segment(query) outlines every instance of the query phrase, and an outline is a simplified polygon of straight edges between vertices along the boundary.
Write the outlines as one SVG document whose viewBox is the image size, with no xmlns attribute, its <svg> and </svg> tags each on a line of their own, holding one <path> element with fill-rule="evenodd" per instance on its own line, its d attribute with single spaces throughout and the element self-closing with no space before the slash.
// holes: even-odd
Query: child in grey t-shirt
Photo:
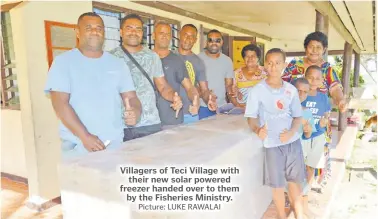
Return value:
<svg viewBox="0 0 378 219">
<path fill-rule="evenodd" d="M 277 209 L 279 218 L 286 218 L 284 189 L 287 182 L 289 186 L 289 194 L 292 198 L 297 218 L 302 218 L 303 214 L 301 191 L 301 185 L 304 181 L 306 176 L 302 148 L 299 135 L 298 130 L 302 122 L 302 109 L 296 88 L 292 85 L 281 80 L 281 74 L 285 67 L 286 54 L 280 49 L 275 48 L 268 51 L 265 60 L 265 68 L 268 73 L 268 77 L 250 90 L 247 101 L 245 115 L 248 119 L 248 123 L 253 132 L 257 134 L 259 138 L 263 140 L 265 151 L 265 175 L 264 184 L 272 187 L 273 199 Z"/>
</svg>

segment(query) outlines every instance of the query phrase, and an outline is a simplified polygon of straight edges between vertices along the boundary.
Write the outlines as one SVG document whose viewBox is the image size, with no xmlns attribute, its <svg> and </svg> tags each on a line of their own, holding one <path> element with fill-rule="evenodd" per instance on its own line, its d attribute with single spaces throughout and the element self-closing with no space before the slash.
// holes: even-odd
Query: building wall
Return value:
<svg viewBox="0 0 378 219">
<path fill-rule="evenodd" d="M 27 174 L 29 182 L 29 196 L 40 196 L 45 199 L 51 199 L 59 196 L 59 183 L 57 172 L 57 164 L 59 161 L 60 144 L 57 127 L 57 120 L 50 103 L 49 99 L 44 95 L 43 91 L 48 69 L 45 35 L 44 21 L 46 20 L 70 23 L 76 23 L 78 16 L 84 12 L 93 10 L 91 2 L 84 1 L 80 2 L 40 2 L 34 1 L 32 2 L 24 2 L 11 10 L 12 31 L 14 39 L 15 55 L 17 63 L 18 80 L 20 97 L 22 129 L 25 148 L 25 159 Z"/>
<path fill-rule="evenodd" d="M 11 166 L 15 160 L 21 160 L 25 158 L 25 163 L 20 162 L 20 165 L 16 171 L 12 170 L 15 174 L 27 177 L 29 181 L 29 196 L 40 196 L 45 199 L 51 199 L 59 196 L 59 181 L 57 171 L 57 166 L 60 161 L 60 143 L 57 126 L 58 122 L 52 108 L 50 100 L 46 97 L 43 91 L 47 76 L 48 68 L 44 21 L 46 20 L 66 23 L 75 24 L 79 15 L 85 12 L 92 11 L 92 4 L 90 1 L 72 2 L 58 2 L 54 1 L 48 2 L 43 2 L 31 1 L 29 2 L 24 2 L 11 10 L 12 31 L 14 39 L 15 55 L 17 63 L 18 80 L 20 97 L 21 109 L 16 116 L 19 120 L 18 126 L 11 126 L 23 134 L 23 138 L 18 138 L 17 146 L 10 144 L 5 144 L 4 153 L 16 155 L 14 159 L 6 159 L 1 163 L 6 167 Z M 199 27 L 201 23 L 205 28 L 211 29 L 216 28 L 223 32 L 233 36 L 244 36 L 244 34 L 239 33 L 194 20 L 189 18 L 140 5 L 135 3 L 123 1 L 111 2 L 103 2 L 148 13 L 157 14 L 162 17 L 166 17 L 181 21 L 181 24 L 191 23 Z M 194 48 L 194 52 L 200 52 L 199 40 Z M 19 151 L 13 147 L 21 147 Z M 24 145 L 24 154 L 21 148 Z M 26 170 L 21 168 L 26 165 Z"/>
<path fill-rule="evenodd" d="M 12 110 L 3 109 L 1 112 L 1 172 L 3 172 L 22 177 L 27 178 L 27 172 L 25 162 L 25 149 L 23 140 L 23 136 L 21 118 L 21 111 L 17 110 Z"/>
</svg>

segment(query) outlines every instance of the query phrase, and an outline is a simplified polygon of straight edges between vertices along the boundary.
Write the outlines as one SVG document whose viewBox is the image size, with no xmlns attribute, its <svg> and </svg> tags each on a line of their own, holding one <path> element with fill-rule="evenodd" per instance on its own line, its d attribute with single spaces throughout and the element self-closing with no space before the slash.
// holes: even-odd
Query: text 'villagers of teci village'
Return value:
<svg viewBox="0 0 378 219">
<path fill-rule="evenodd" d="M 241 174 L 239 168 L 235 166 L 213 166 L 209 167 L 203 166 L 168 166 L 156 168 L 132 166 L 123 165 L 119 167 L 120 174 L 124 177 L 124 182 L 120 185 L 119 190 L 124 196 L 126 201 L 133 204 L 132 207 L 139 211 L 218 211 L 222 209 L 223 205 L 233 202 L 236 194 L 240 192 L 240 186 L 238 186 L 239 178 Z"/>
</svg>

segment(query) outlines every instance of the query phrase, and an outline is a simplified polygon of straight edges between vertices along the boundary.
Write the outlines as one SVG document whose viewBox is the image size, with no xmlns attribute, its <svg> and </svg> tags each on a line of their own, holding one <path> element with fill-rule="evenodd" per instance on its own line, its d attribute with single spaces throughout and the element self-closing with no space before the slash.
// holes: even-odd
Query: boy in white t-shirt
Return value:
<svg viewBox="0 0 378 219">
<path fill-rule="evenodd" d="M 297 90 L 294 86 L 282 80 L 281 75 L 285 67 L 285 61 L 286 57 L 285 52 L 277 48 L 268 51 L 265 58 L 265 68 L 269 76 L 250 90 L 247 101 L 245 115 L 248 119 L 248 123 L 252 131 L 256 133 L 260 139 L 264 141 L 265 157 L 265 178 L 264 184 L 272 187 L 273 196 L 273 200 L 277 209 L 279 218 L 286 219 L 284 190 L 287 183 L 289 188 L 289 195 L 293 201 L 295 211 L 297 218 L 303 218 L 303 210 L 301 192 L 301 185 L 305 180 L 305 169 L 301 142 L 298 131 L 302 123 L 302 109 Z"/>
</svg>

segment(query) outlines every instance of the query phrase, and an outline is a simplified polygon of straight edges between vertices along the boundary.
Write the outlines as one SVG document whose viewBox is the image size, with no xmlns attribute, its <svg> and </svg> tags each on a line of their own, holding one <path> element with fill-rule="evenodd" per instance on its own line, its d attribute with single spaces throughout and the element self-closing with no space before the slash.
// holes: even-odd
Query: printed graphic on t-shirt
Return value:
<svg viewBox="0 0 378 219">
<path fill-rule="evenodd" d="M 282 110 L 284 109 L 284 101 L 282 100 L 278 100 L 277 99 L 276 104 L 277 109 Z"/>
<path fill-rule="evenodd" d="M 320 109 L 316 107 L 317 103 L 316 102 L 308 101 L 306 103 L 306 108 L 307 108 L 311 111 L 313 115 L 315 125 L 316 124 L 318 124 L 320 119 L 321 119 L 321 115 L 318 115 L 319 110 Z"/>
<path fill-rule="evenodd" d="M 195 71 L 193 66 L 192 63 L 187 60 L 186 62 L 185 60 L 185 63 L 189 77 L 192 84 L 193 85 L 195 85 Z"/>
</svg>

